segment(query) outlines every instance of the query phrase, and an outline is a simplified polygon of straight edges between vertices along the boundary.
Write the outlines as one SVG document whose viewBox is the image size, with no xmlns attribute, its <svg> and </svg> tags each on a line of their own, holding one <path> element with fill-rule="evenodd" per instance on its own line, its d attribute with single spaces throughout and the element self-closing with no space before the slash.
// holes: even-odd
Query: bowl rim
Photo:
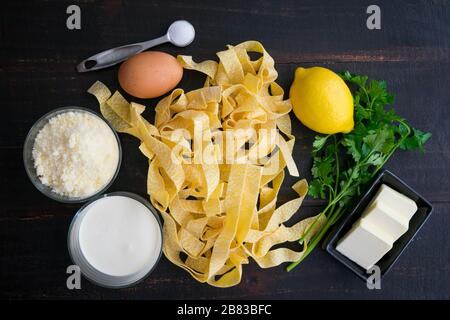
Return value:
<svg viewBox="0 0 450 320">
<path fill-rule="evenodd" d="M 122 161 L 122 151 L 121 142 L 117 132 L 107 120 L 100 114 L 86 107 L 74 106 L 67 106 L 63 107 L 59 107 L 48 112 L 43 115 L 37 120 L 36 120 L 27 133 L 24 143 L 22 152 L 23 162 L 28 178 L 36 189 L 49 198 L 58 202 L 67 204 L 76 203 L 83 203 L 97 197 L 107 191 L 107 190 L 115 181 L 119 173 Z M 95 116 L 105 123 L 112 131 L 115 137 L 118 147 L 118 160 L 115 172 L 108 183 L 102 188 L 93 194 L 83 198 L 72 198 L 55 193 L 47 186 L 43 184 L 27 162 L 27 148 L 29 145 L 32 149 L 34 145 L 34 141 L 31 141 L 32 133 L 36 127 L 45 121 L 49 121 L 55 115 L 70 111 L 79 112 L 84 112 L 89 113 Z M 30 160 L 34 163 L 33 159 Z"/>
<path fill-rule="evenodd" d="M 157 221 L 159 231 L 161 239 L 161 246 L 156 259 L 152 267 L 141 277 L 127 284 L 121 285 L 109 285 L 101 282 L 85 274 L 80 265 L 80 271 L 87 280 L 92 283 L 99 286 L 110 289 L 118 289 L 131 287 L 141 282 L 153 272 L 161 260 L 164 244 L 164 238 L 163 225 L 157 209 L 147 200 L 138 194 L 126 191 L 114 191 L 116 192 L 105 193 L 97 196 L 86 203 L 76 212 L 72 219 L 68 230 L 66 243 L 71 261 L 76 265 L 77 265 L 71 250 L 71 241 L 72 243 L 71 235 L 75 224 L 80 217 L 80 216 L 87 207 L 96 201 L 105 198 L 115 196 L 124 196 L 135 200 L 141 203 L 148 208 Z M 88 266 L 94 269 L 101 274 L 106 275 L 92 266 L 87 259 L 85 259 Z M 107 275 L 111 278 L 121 278 L 115 276 Z"/>
</svg>

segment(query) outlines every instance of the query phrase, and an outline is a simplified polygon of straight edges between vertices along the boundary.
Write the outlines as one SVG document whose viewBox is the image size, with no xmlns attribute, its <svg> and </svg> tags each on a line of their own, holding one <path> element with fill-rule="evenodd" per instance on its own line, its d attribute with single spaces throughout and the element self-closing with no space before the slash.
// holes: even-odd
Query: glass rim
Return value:
<svg viewBox="0 0 450 320">
<path fill-rule="evenodd" d="M 122 149 L 120 139 L 117 132 L 107 120 L 100 114 L 88 108 L 76 106 L 68 106 L 64 107 L 60 107 L 52 110 L 43 115 L 36 121 L 34 123 L 27 133 L 24 144 L 22 154 L 25 170 L 29 179 L 35 188 L 50 199 L 63 203 L 84 203 L 104 193 L 115 181 L 119 173 L 122 161 Z M 33 148 L 35 136 L 32 142 L 31 140 L 36 128 L 44 122 L 48 122 L 52 117 L 69 111 L 90 113 L 98 118 L 108 126 L 112 131 L 117 142 L 118 150 L 118 158 L 116 170 L 108 183 L 96 192 L 86 197 L 70 197 L 62 195 L 52 191 L 50 187 L 43 184 L 40 180 L 35 171 L 31 168 L 27 162 L 27 160 L 33 161 L 33 159 L 29 159 L 28 153 L 30 147 Z"/>
</svg>

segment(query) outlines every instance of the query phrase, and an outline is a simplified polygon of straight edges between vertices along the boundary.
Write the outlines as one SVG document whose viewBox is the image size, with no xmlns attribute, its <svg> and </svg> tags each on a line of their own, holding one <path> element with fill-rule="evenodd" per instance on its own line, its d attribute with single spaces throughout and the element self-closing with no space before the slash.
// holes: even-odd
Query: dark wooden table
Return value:
<svg viewBox="0 0 450 320">
<path fill-rule="evenodd" d="M 387 299 L 450 298 L 450 61 L 450 1 L 375 1 L 381 8 L 381 30 L 368 30 L 366 26 L 366 9 L 372 1 L 216 1 L 77 1 L 53 1 L 32 2 L 10 1 L 3 3 L 0 12 L 0 204 L 0 297 L 9 299 L 88 298 L 96 299 L 225 298 L 295 299 L 314 298 L 361 298 Z M 81 290 L 67 290 L 65 268 L 71 264 L 66 247 L 66 237 L 69 224 L 79 205 L 65 205 L 52 201 L 38 192 L 27 179 L 22 160 L 22 146 L 28 130 L 40 116 L 56 107 L 78 105 L 97 110 L 96 100 L 85 91 L 97 78 L 113 88 L 118 88 L 117 67 L 86 74 L 78 74 L 74 68 L 79 61 L 101 50 L 162 35 L 170 23 L 177 19 L 186 19 L 192 22 L 198 32 L 195 42 L 185 49 L 164 45 L 157 49 L 174 54 L 191 54 L 197 61 L 215 58 L 215 53 L 227 45 L 253 39 L 261 41 L 276 61 L 280 84 L 287 89 L 291 83 L 295 67 L 320 65 L 339 71 L 345 69 L 387 81 L 390 90 L 396 94 L 395 108 L 416 127 L 433 133 L 425 154 L 398 152 L 386 166 L 430 200 L 435 208 L 434 214 L 383 281 L 381 290 L 368 290 L 363 282 L 322 250 L 317 250 L 297 269 L 288 274 L 283 267 L 265 270 L 259 269 L 253 262 L 246 266 L 241 284 L 231 289 L 219 289 L 198 283 L 185 272 L 163 258 L 152 275 L 135 287 L 118 290 L 104 289 L 83 281 Z M 129 136 L 121 136 L 123 148 L 123 166 L 110 191 L 124 190 L 146 195 L 147 160 L 137 151 L 138 142 Z M 294 131 L 297 137 L 294 155 L 302 175 L 309 177 L 310 157 L 309 152 L 313 134 L 293 120 Z M 74 2 L 81 7 L 81 30 L 67 30 L 66 25 L 66 7 Z M 203 78 L 194 72 L 185 72 L 181 87 L 191 89 L 201 86 Z M 319 211 L 323 203 L 308 198 L 299 216 L 303 217 Z M 281 203 L 291 197 L 290 186 L 295 179 L 287 178 L 281 193 Z M 149 107 L 145 114 L 152 120 L 156 100 L 141 101 Z"/>
</svg>

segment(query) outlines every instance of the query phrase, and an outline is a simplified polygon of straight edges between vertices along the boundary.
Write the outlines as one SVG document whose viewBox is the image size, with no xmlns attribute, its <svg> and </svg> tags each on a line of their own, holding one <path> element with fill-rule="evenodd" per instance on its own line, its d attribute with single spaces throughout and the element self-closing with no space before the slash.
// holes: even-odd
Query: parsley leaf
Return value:
<svg viewBox="0 0 450 320">
<path fill-rule="evenodd" d="M 413 150 L 418 149 L 422 152 L 424 152 L 424 150 L 423 145 L 430 139 L 432 134 L 428 132 L 426 133 L 418 129 L 413 129 L 412 132 L 413 132 L 411 136 L 409 136 L 400 144 L 400 148 L 404 150 Z"/>
<path fill-rule="evenodd" d="M 315 139 L 313 143 L 313 153 L 321 150 L 325 144 L 329 136 L 330 135 L 324 136 L 317 135 L 316 137 L 315 135 Z"/>
</svg>

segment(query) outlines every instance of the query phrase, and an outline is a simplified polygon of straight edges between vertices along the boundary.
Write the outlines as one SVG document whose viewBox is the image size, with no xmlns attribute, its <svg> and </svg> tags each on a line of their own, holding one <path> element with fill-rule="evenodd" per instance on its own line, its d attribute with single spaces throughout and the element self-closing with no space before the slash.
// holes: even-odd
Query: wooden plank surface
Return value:
<svg viewBox="0 0 450 320">
<path fill-rule="evenodd" d="M 12 1 L 2 4 L 0 16 L 0 109 L 2 113 L 0 131 L 0 280 L 0 297 L 15 299 L 40 298 L 118 298 L 122 299 L 195 298 L 261 298 L 284 299 L 323 298 L 412 298 L 450 298 L 450 239 L 448 231 L 450 224 L 450 97 L 448 88 L 450 81 L 450 2 L 445 0 L 425 1 L 377 1 L 382 13 L 382 30 L 369 31 L 366 27 L 368 1 L 270 1 L 171 1 L 52 1 Z M 74 68 L 79 61 L 94 53 L 115 46 L 149 39 L 163 34 L 170 22 L 177 19 L 186 19 L 194 23 L 197 33 L 196 41 L 186 49 L 163 45 L 157 49 L 171 53 L 193 55 L 196 60 L 211 59 L 228 44 L 254 39 L 261 41 L 276 61 L 280 84 L 288 90 L 296 66 L 323 65 L 336 71 L 347 70 L 386 80 L 390 89 L 396 96 L 395 108 L 416 127 L 433 133 L 425 155 L 398 152 L 386 166 L 431 201 L 435 208 L 434 214 L 383 282 L 381 291 L 369 291 L 362 282 L 322 250 L 317 250 L 297 269 L 287 274 L 282 267 L 262 271 L 253 263 L 245 267 L 241 285 L 229 289 L 218 289 L 197 283 L 185 272 L 163 259 L 151 276 L 132 289 L 106 290 L 84 281 L 82 290 L 68 291 L 65 285 L 65 269 L 70 263 L 65 243 L 69 222 L 80 205 L 63 205 L 45 198 L 29 182 L 22 165 L 22 147 L 27 131 L 41 115 L 59 106 L 76 105 L 97 109 L 97 103 L 85 91 L 97 78 L 113 88 L 118 88 L 116 77 L 117 67 L 86 74 L 77 74 Z M 137 150 L 137 141 L 127 136 L 121 136 L 124 155 L 122 168 L 110 191 L 126 190 L 145 196 L 147 163 Z M 301 175 L 309 177 L 310 158 L 309 153 L 313 134 L 294 120 L 293 127 L 297 140 L 294 153 Z M 67 5 L 78 2 L 82 13 L 82 30 L 70 31 L 65 27 Z M 203 78 L 194 72 L 186 72 L 180 86 L 191 89 L 201 86 Z M 297 218 L 318 212 L 324 203 L 309 198 Z M 289 186 L 296 180 L 287 177 L 280 195 L 281 203 L 293 196 Z M 134 100 L 148 105 L 145 115 L 152 119 L 155 100 Z"/>
</svg>

